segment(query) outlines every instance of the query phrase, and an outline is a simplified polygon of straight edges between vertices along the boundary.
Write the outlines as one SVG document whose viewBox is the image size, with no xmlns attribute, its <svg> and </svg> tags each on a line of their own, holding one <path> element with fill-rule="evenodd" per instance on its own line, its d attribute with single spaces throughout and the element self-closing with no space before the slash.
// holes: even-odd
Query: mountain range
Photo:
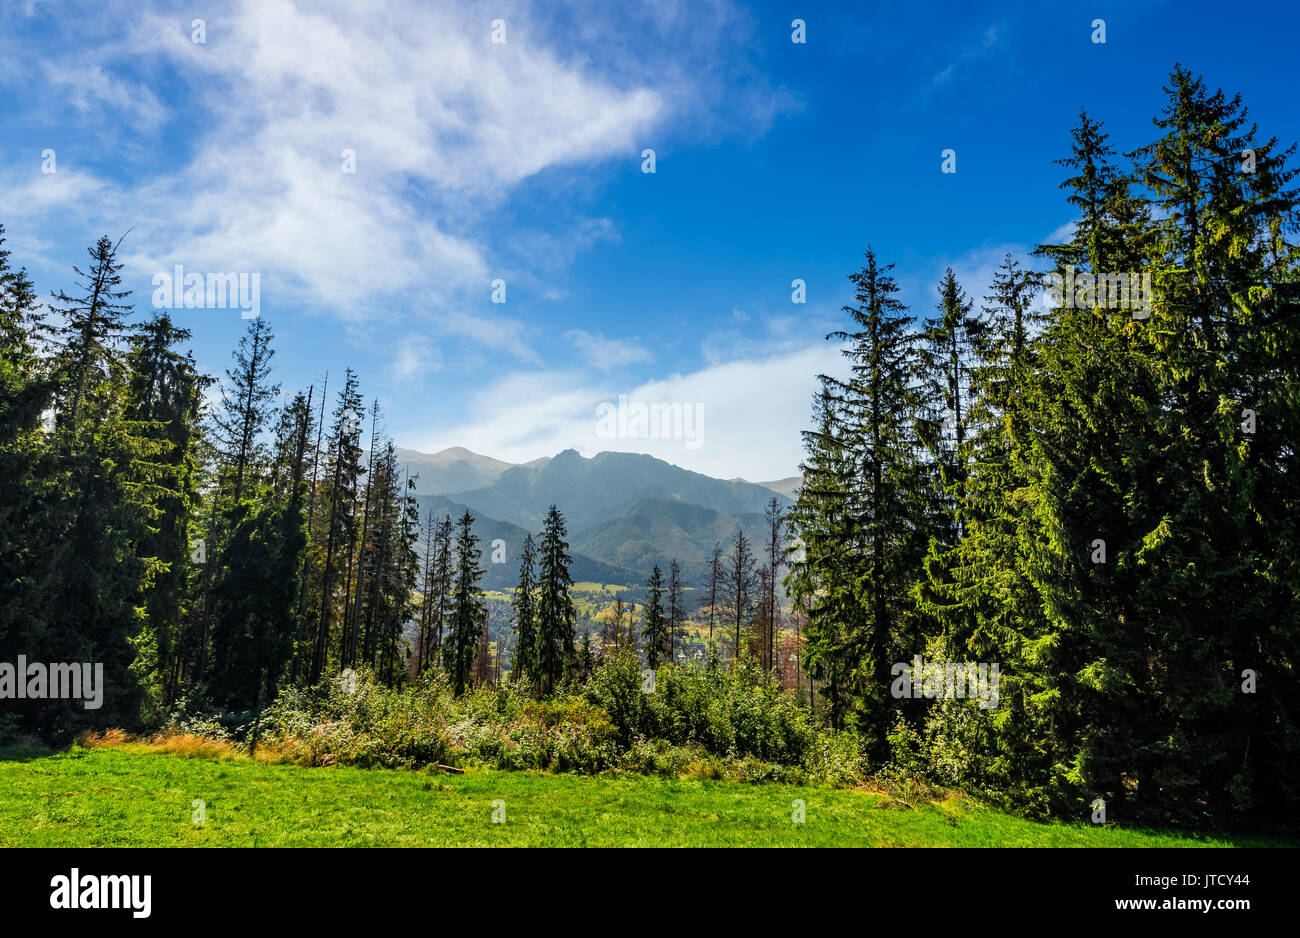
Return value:
<svg viewBox="0 0 1300 938">
<path fill-rule="evenodd" d="M 645 454 L 603 452 L 586 458 L 573 449 L 523 464 L 513 464 L 455 447 L 430 454 L 399 448 L 398 459 L 416 479 L 422 517 L 449 515 L 454 519 L 468 510 L 475 518 L 475 530 L 483 544 L 486 589 L 502 589 L 516 584 L 523 538 L 530 531 L 536 539 L 550 505 L 555 504 L 566 518 L 574 580 L 641 586 L 656 563 L 666 572 L 671 559 L 678 559 L 686 585 L 700 585 L 715 543 L 726 547 L 738 527 L 758 546 L 766 541 L 764 510 L 773 497 L 782 508 L 791 505 L 798 477 L 762 485 L 741 479 L 723 480 L 690 471 Z"/>
</svg>

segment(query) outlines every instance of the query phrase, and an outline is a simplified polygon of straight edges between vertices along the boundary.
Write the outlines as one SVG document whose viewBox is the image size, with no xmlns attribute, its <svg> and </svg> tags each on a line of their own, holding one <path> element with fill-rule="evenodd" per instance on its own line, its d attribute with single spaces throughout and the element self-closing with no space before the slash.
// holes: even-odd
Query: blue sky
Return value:
<svg viewBox="0 0 1300 938">
<path fill-rule="evenodd" d="M 366 397 L 378 396 L 398 445 L 429 451 L 455 444 L 517 462 L 573 448 L 639 450 L 712 475 L 767 480 L 795 473 L 817 372 L 842 367 L 824 337 L 851 296 L 847 278 L 869 242 L 895 269 L 913 313 L 929 314 L 938 277 L 949 264 L 977 298 L 1004 252 L 1022 253 L 1071 222 L 1052 160 L 1065 154 L 1080 106 L 1102 121 L 1121 151 L 1149 141 L 1167 73 L 1176 60 L 1245 100 L 1265 136 L 1300 137 L 1296 77 L 1299 8 L 1289 5 L 1177 2 L 816 4 L 808 3 L 317 3 L 253 0 L 247 3 L 7 3 L 0 7 L 0 214 L 16 261 L 27 266 L 42 293 L 70 286 L 70 268 L 98 236 L 132 230 L 121 249 L 138 310 L 147 315 L 158 271 L 258 272 L 262 313 L 277 334 L 277 377 L 287 392 L 354 366 Z M 596 409 L 624 394 L 634 401 L 697 404 L 703 414 L 698 441 L 599 438 Z M 175 309 L 173 318 L 192 331 L 200 366 L 219 375 L 246 323 L 231 309 Z M 943 149 L 956 150 L 957 173 L 939 172 Z M 793 279 L 806 281 L 807 303 L 791 303 Z M 806 21 L 806 43 L 791 42 L 793 19 Z M 491 302 L 495 279 L 506 281 L 506 303 Z M 655 150 L 656 173 L 642 173 L 644 149 Z M 1106 43 L 1091 41 L 1096 18 L 1105 19 Z M 505 43 L 493 43 L 493 20 L 505 20 Z M 342 172 L 344 149 L 355 152 L 356 173 Z M 204 43 L 193 42 L 193 18 L 204 19 Z M 55 151 L 55 172 L 42 172 L 44 150 Z"/>
</svg>

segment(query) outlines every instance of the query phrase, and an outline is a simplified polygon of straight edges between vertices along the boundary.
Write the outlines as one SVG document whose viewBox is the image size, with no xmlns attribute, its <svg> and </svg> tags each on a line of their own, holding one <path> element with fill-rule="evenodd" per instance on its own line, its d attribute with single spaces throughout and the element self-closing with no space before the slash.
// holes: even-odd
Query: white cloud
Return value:
<svg viewBox="0 0 1300 938">
<path fill-rule="evenodd" d="M 543 170 L 634 152 L 641 135 L 665 116 L 661 95 L 645 86 L 614 87 L 581 65 L 562 62 L 542 36 L 529 35 L 526 7 L 505 3 L 514 28 L 504 46 L 491 43 L 491 19 L 473 4 L 366 3 L 248 0 L 207 16 L 207 43 L 193 44 L 188 29 L 193 10 L 164 4 L 129 19 L 96 44 L 68 24 L 67 49 L 42 63 L 59 88 L 42 91 L 85 118 L 126 113 L 125 132 L 146 136 L 161 125 L 182 128 L 185 157 L 159 173 L 155 164 L 138 175 L 146 182 L 115 185 L 88 175 L 29 183 L 26 172 L 4 181 L 37 198 L 6 217 L 35 216 L 76 205 L 80 222 L 112 231 L 137 225 L 124 257 L 129 269 L 147 276 L 180 263 L 193 270 L 261 272 L 266 301 L 359 322 L 389 310 L 397 297 L 431 313 L 460 307 L 465 296 L 489 283 L 492 249 L 480 225 L 521 181 Z M 179 108 L 166 113 L 151 89 L 147 63 L 173 69 L 183 82 Z M 617 237 L 610 223 L 598 219 L 586 228 L 586 239 Z M 495 345 L 532 360 L 515 330 Z M 465 337 L 473 333 L 460 316 L 442 321 Z M 344 149 L 355 152 L 355 173 L 343 173 Z M 124 137 L 124 150 L 141 141 Z"/>
<path fill-rule="evenodd" d="M 575 372 L 528 372 L 509 375 L 483 391 L 468 410 L 462 424 L 412 442 L 415 448 L 431 452 L 454 445 L 518 463 L 574 447 L 587 456 L 602 451 L 644 452 L 689 469 L 724 478 L 740 476 L 756 481 L 793 476 L 803 455 L 800 431 L 808 427 L 819 373 L 843 375 L 846 366 L 837 345 L 820 342 L 758 358 L 731 361 L 629 387 L 589 384 Z M 608 439 L 597 435 L 597 406 L 606 402 L 617 404 L 620 393 L 642 403 L 691 404 L 701 407 L 700 447 L 691 449 L 683 439 Z"/>
<path fill-rule="evenodd" d="M 1050 233 L 1045 240 L 1045 243 L 1063 243 L 1073 238 L 1077 230 L 1078 224 L 1077 220 L 1071 220 L 1059 226 Z"/>
<path fill-rule="evenodd" d="M 444 333 L 469 339 L 492 350 L 508 352 L 518 358 L 533 363 L 539 363 L 540 359 L 527 342 L 527 329 L 521 321 L 503 317 L 489 318 L 454 312 L 436 317 Z"/>
<path fill-rule="evenodd" d="M 417 383 L 431 372 L 438 370 L 441 366 L 441 356 L 439 350 L 421 336 L 406 336 L 398 347 L 389 368 L 390 375 L 399 381 Z"/>
<path fill-rule="evenodd" d="M 565 337 L 581 354 L 588 364 L 604 372 L 608 372 L 630 364 L 653 361 L 653 354 L 634 340 L 606 339 L 602 334 L 592 334 L 580 329 L 574 329 L 566 333 Z"/>
<path fill-rule="evenodd" d="M 138 130 L 153 131 L 164 121 L 166 111 L 151 89 L 119 79 L 98 64 L 62 61 L 58 66 L 46 61 L 43 70 L 43 79 L 47 87 L 84 116 L 101 109 L 111 110 Z"/>
</svg>

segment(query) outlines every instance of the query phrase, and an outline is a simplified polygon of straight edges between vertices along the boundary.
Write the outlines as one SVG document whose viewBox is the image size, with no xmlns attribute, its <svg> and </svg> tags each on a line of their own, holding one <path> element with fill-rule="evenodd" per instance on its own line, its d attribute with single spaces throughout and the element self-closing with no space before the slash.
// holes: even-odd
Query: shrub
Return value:
<svg viewBox="0 0 1300 938">
<path fill-rule="evenodd" d="M 790 765 L 800 763 L 808 753 L 816 732 L 806 711 L 770 681 L 764 681 L 754 664 L 746 663 L 728 673 L 719 667 L 683 668 L 672 664 L 658 670 L 653 691 L 642 691 L 641 669 L 637 657 L 625 648 L 613 651 L 595 671 L 586 693 L 609 712 L 618 730 L 620 741 L 626 748 L 635 734 L 679 744 L 698 743 L 711 753 L 754 757 L 771 762 Z"/>
<path fill-rule="evenodd" d="M 344 764 L 406 768 L 451 761 L 453 750 L 446 723 L 451 697 L 444 683 L 430 679 L 397 690 L 376 683 L 369 672 L 360 672 L 350 684 L 336 678 L 309 690 L 288 689 L 263 713 L 260 728 L 261 739 L 283 752 L 286 758 L 311 765 Z"/>
<path fill-rule="evenodd" d="M 377 683 L 370 672 L 359 672 L 349 683 L 335 677 L 312 688 L 286 687 L 261 715 L 194 711 L 182 700 L 150 744 L 180 754 L 226 757 L 243 750 L 256 724 L 259 757 L 319 766 L 344 764 L 408 768 L 439 764 L 591 774 L 614 771 L 656 775 L 854 785 L 866 777 L 857 737 L 818 728 L 806 710 L 748 663 L 729 671 L 714 662 L 698 669 L 667 665 L 658 670 L 654 688 L 644 690 L 640 660 L 629 649 L 612 650 L 585 685 L 567 687 L 547 699 L 533 700 L 526 685 L 505 680 L 498 687 L 473 689 L 457 699 L 442 674 L 431 674 L 410 685 L 394 688 Z"/>
</svg>

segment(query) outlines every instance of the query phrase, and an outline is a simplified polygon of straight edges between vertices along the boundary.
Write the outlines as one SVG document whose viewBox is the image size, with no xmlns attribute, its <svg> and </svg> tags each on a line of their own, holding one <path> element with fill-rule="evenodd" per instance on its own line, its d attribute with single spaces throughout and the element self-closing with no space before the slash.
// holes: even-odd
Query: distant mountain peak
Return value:
<svg viewBox="0 0 1300 938">
<path fill-rule="evenodd" d="M 793 499 L 797 491 L 803 484 L 803 476 L 797 475 L 788 478 L 759 483 L 764 487 Z"/>
<path fill-rule="evenodd" d="M 428 500 L 426 506 L 440 512 L 469 510 L 481 520 L 479 536 L 505 539 L 515 550 L 526 532 L 537 533 L 550 506 L 555 504 L 568 523 L 569 540 L 583 576 L 630 585 L 642 583 L 654 564 L 664 565 L 677 558 L 688 581 L 700 580 L 714 545 L 728 542 L 738 528 L 757 539 L 765 529 L 764 513 L 773 497 L 784 507 L 803 480 L 798 477 L 757 484 L 743 478 L 721 479 L 678 466 L 651 454 L 604 450 L 587 457 L 575 448 L 517 465 L 453 446 L 431 454 L 399 449 L 399 456 L 419 477 L 417 493 Z M 496 588 L 508 583 L 515 569 L 491 568 L 488 579 Z"/>
<path fill-rule="evenodd" d="M 512 467 L 511 463 L 479 454 L 460 446 L 453 446 L 431 454 L 409 449 L 398 448 L 396 452 L 398 460 L 408 466 L 413 474 L 418 474 L 416 493 L 427 495 L 439 495 L 454 491 L 476 488 L 491 483 Z"/>
<path fill-rule="evenodd" d="M 742 480 L 722 480 L 671 464 L 652 455 L 614 451 L 603 451 L 588 459 L 574 449 L 566 449 L 544 464 L 536 467 L 514 466 L 483 486 L 456 492 L 452 497 L 489 516 L 535 530 L 550 505 L 555 503 L 576 528 L 629 510 L 638 502 L 647 498 L 700 506 L 727 516 L 762 512 L 774 494 L 772 489 Z M 789 498 L 775 492 L 779 502 Z"/>
<path fill-rule="evenodd" d="M 602 501 L 602 494 L 628 507 L 639 496 L 700 504 L 725 514 L 753 511 L 750 503 L 762 492 L 765 501 L 773 492 L 790 499 L 803 479 L 798 477 L 757 484 L 740 477 L 724 480 L 678 466 L 651 454 L 604 450 L 588 457 L 572 446 L 556 454 L 517 464 L 481 454 L 457 444 L 432 453 L 397 447 L 397 457 L 417 477 L 417 494 L 467 496 L 499 484 L 510 490 L 519 485 L 529 490 L 529 498 L 516 493 L 506 496 L 510 505 L 485 507 L 488 515 L 526 525 L 534 512 L 531 496 L 548 490 L 554 498 L 570 501 L 584 491 Z M 560 483 L 567 476 L 574 489 Z"/>
</svg>

